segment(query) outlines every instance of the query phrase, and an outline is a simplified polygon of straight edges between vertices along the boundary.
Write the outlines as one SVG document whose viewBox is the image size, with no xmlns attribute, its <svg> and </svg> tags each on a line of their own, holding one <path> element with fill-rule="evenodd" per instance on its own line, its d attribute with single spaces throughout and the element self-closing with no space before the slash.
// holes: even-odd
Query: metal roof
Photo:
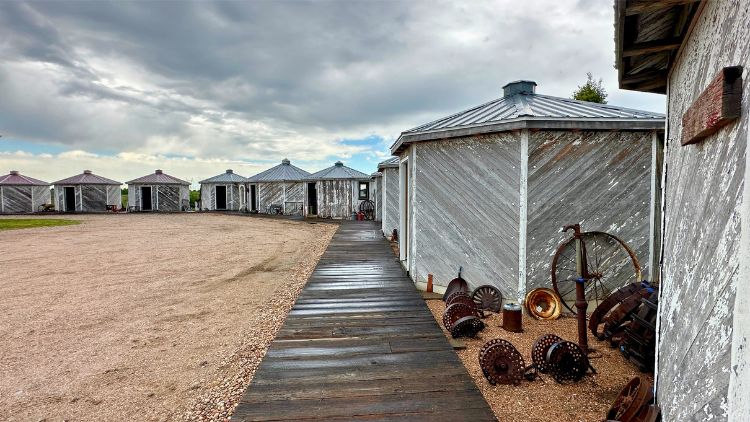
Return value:
<svg viewBox="0 0 750 422">
<path fill-rule="evenodd" d="M 239 175 L 235 174 L 232 169 L 227 169 L 226 172 L 198 182 L 202 184 L 213 183 L 247 183 L 248 179 Z"/>
<path fill-rule="evenodd" d="M 308 177 L 309 180 L 351 180 L 368 179 L 371 177 L 364 173 L 343 165 L 342 161 L 337 161 L 334 165 L 313 174 Z"/>
<path fill-rule="evenodd" d="M 378 164 L 378 168 L 379 170 L 385 168 L 397 168 L 399 165 L 399 157 L 395 156 L 383 161 Z"/>
<path fill-rule="evenodd" d="M 405 144 L 416 141 L 442 139 L 446 138 L 529 128 L 542 129 L 577 129 L 606 130 L 610 129 L 633 130 L 648 130 L 663 129 L 665 116 L 662 114 L 604 104 L 593 103 L 539 94 L 535 93 L 536 82 L 530 81 L 517 81 L 506 85 L 503 97 L 452 115 L 431 122 L 403 132 L 391 148 L 391 152 L 395 154 L 401 151 Z"/>
<path fill-rule="evenodd" d="M 248 182 L 270 182 L 293 181 L 301 181 L 307 179 L 310 175 L 310 173 L 291 164 L 289 159 L 283 159 L 282 163 L 248 178 Z"/>
<path fill-rule="evenodd" d="M 119 182 L 93 174 L 90 170 L 84 170 L 83 173 L 64 179 L 54 182 L 53 185 L 121 185 L 121 182 Z"/>
<path fill-rule="evenodd" d="M 162 170 L 155 170 L 154 174 L 151 174 L 126 182 L 128 184 L 173 184 L 188 185 L 191 183 L 188 182 L 163 173 Z"/>
<path fill-rule="evenodd" d="M 26 176 L 22 175 L 17 171 L 13 170 L 6 175 L 0 176 L 0 185 L 30 185 L 45 186 L 49 186 L 49 183 L 36 179 Z"/>
</svg>

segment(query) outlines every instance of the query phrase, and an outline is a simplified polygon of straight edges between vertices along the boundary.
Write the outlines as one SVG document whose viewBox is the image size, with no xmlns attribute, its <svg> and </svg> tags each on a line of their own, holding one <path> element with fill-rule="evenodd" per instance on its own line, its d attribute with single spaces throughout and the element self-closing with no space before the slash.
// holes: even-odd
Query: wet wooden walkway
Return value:
<svg viewBox="0 0 750 422">
<path fill-rule="evenodd" d="M 306 420 L 426 421 L 459 420 L 481 421 L 496 420 L 492 412 L 438 326 L 424 302 L 403 270 L 376 225 L 369 222 L 346 222 L 341 225 L 271 346 L 232 417 L 233 421 Z"/>
</svg>

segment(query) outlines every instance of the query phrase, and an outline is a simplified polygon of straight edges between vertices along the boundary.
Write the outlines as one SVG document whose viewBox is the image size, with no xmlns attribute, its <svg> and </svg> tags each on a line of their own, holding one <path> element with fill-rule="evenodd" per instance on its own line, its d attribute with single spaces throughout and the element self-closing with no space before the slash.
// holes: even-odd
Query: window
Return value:
<svg viewBox="0 0 750 422">
<path fill-rule="evenodd" d="M 359 185 L 359 200 L 365 200 L 369 199 L 369 182 L 360 182 Z"/>
</svg>

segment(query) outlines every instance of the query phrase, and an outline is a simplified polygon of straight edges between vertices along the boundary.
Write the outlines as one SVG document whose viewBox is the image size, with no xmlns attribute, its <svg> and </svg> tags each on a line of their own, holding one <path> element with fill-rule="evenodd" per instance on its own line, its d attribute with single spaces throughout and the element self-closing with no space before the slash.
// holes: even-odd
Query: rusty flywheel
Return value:
<svg viewBox="0 0 750 422">
<path fill-rule="evenodd" d="M 501 384 L 511 384 L 516 385 L 520 383 L 524 377 L 526 369 L 523 357 L 519 351 L 508 341 L 501 339 L 493 339 L 486 343 L 479 352 L 479 362 L 485 377 L 492 385 Z"/>
<path fill-rule="evenodd" d="M 553 378 L 559 383 L 576 382 L 583 378 L 591 367 L 587 356 L 577 344 L 566 341 L 561 341 L 553 345 L 548 349 L 545 361 Z"/>
<path fill-rule="evenodd" d="M 623 388 L 607 413 L 607 419 L 615 420 L 625 422 L 645 421 L 649 419 L 637 418 L 645 409 L 644 418 L 648 415 L 649 417 L 653 417 L 653 410 L 648 411 L 648 404 L 653 400 L 653 394 L 649 384 L 639 377 L 635 377 Z"/>
<path fill-rule="evenodd" d="M 549 371 L 549 367 L 546 362 L 546 358 L 549 348 L 555 344 L 563 341 L 563 339 L 556 335 L 552 334 L 546 334 L 541 336 L 534 342 L 531 355 L 533 364 L 534 364 L 539 372 L 546 373 Z"/>
</svg>

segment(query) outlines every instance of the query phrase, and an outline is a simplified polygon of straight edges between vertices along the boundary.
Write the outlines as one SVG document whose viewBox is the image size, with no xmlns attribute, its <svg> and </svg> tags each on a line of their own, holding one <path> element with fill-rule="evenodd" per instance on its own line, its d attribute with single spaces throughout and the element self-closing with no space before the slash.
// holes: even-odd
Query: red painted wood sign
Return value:
<svg viewBox="0 0 750 422">
<path fill-rule="evenodd" d="M 739 117 L 741 113 L 742 76 L 743 67 L 739 66 L 733 66 L 724 68 L 702 93 L 684 114 L 682 118 L 682 128 L 681 145 L 687 145 L 697 143 L 716 132 L 722 127 Z"/>
</svg>

